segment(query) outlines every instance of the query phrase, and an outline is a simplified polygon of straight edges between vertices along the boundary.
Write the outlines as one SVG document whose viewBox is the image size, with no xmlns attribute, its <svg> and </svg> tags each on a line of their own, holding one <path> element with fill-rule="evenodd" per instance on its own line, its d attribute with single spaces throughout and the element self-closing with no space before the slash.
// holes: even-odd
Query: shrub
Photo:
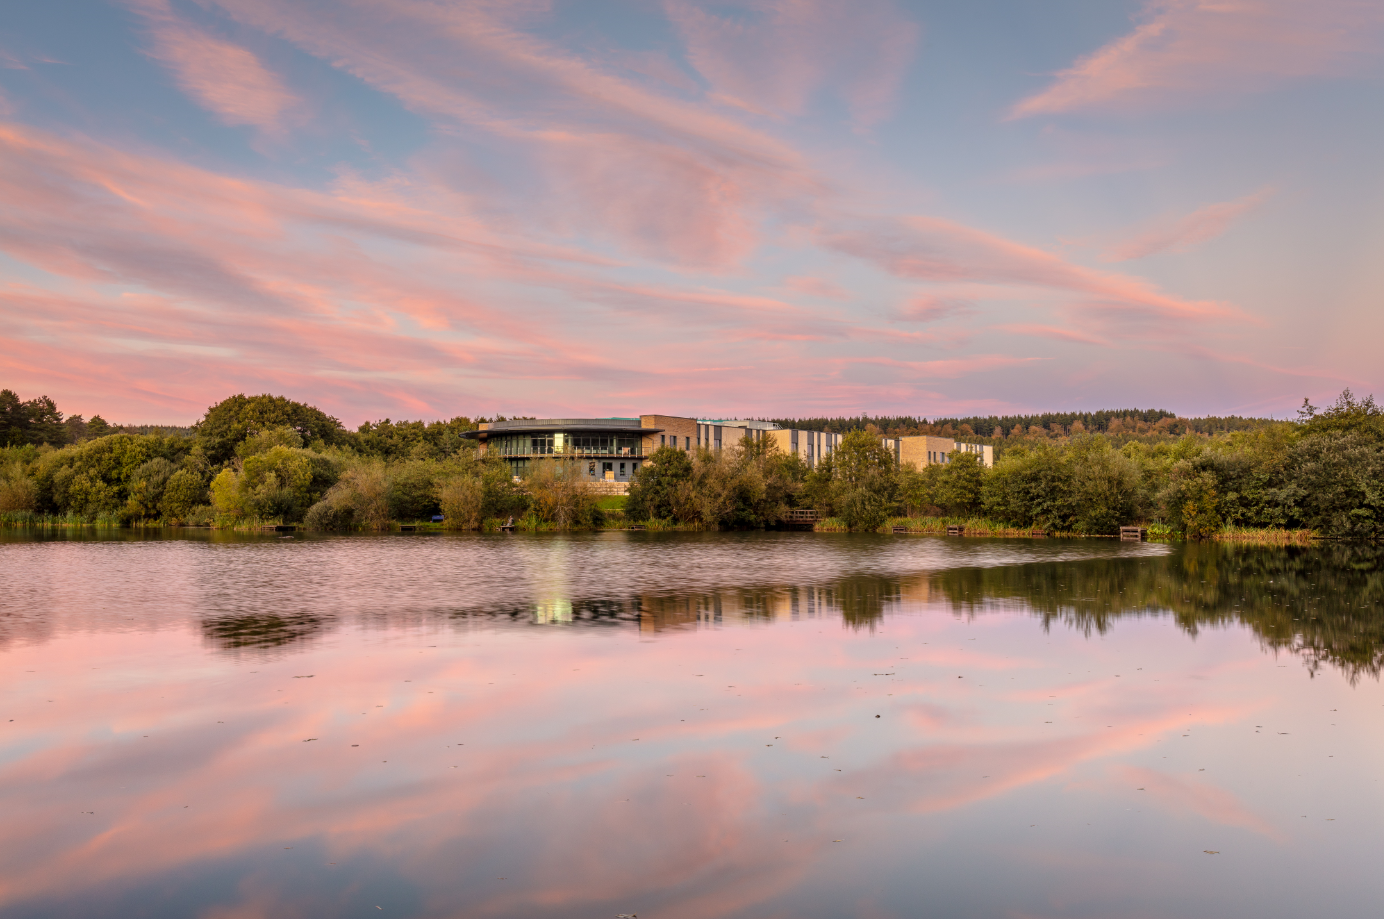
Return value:
<svg viewBox="0 0 1384 919">
<path fill-rule="evenodd" d="M 229 468 L 222 471 L 211 483 L 212 503 L 218 513 L 235 518 L 281 519 L 285 521 L 301 520 L 308 508 L 337 480 L 336 466 L 329 458 L 316 452 L 279 445 L 241 461 L 239 470 Z"/>
<path fill-rule="evenodd" d="M 578 461 L 558 458 L 541 460 L 532 464 L 525 483 L 532 500 L 532 511 L 539 520 L 553 525 L 560 529 L 598 527 L 602 518 L 597 496 L 583 476 Z"/>
<path fill-rule="evenodd" d="M 33 512 L 38 508 L 38 488 L 36 482 L 26 474 L 24 467 L 18 461 L 0 467 L 0 513 L 21 512 Z"/>
<path fill-rule="evenodd" d="M 365 463 L 347 469 L 317 502 L 310 507 L 304 517 L 305 525 L 313 529 L 347 529 L 358 527 L 379 531 L 389 528 L 388 481 L 383 463 Z"/>
</svg>

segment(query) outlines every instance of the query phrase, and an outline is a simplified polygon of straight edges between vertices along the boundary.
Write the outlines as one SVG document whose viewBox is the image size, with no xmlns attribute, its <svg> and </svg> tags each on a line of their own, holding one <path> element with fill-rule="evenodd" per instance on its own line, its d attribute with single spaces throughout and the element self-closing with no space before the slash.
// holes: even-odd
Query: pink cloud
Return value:
<svg viewBox="0 0 1384 919">
<path fill-rule="evenodd" d="M 1107 346 L 1111 344 L 1109 340 L 1078 329 L 1038 324 L 1021 324 L 1004 324 L 995 327 L 1001 330 L 1023 336 L 1034 336 L 1069 342 Z"/>
<path fill-rule="evenodd" d="M 1043 288 L 1063 293 L 1107 310 L 1128 311 L 1169 320 L 1190 320 L 1231 317 L 1238 312 L 1226 304 L 1204 301 L 1190 301 L 1163 292 L 1142 278 L 1099 271 L 1069 262 L 1058 255 L 941 218 L 915 217 L 869 219 L 822 228 L 819 233 L 823 245 L 876 264 L 898 277 L 916 281 L 952 282 L 978 282 L 1024 288 Z"/>
<path fill-rule="evenodd" d="M 783 285 L 791 290 L 815 297 L 839 300 L 850 300 L 850 293 L 834 281 L 818 276 L 804 275 L 784 278 Z"/>
<path fill-rule="evenodd" d="M 177 16 L 163 0 L 132 0 L 133 6 L 146 20 L 153 43 L 149 55 L 170 68 L 181 91 L 229 125 L 250 125 L 272 132 L 280 131 L 285 114 L 301 101 L 248 49 L 216 37 Z"/>
<path fill-rule="evenodd" d="M 888 113 L 904 71 L 917 45 L 920 29 L 887 0 L 862 0 L 847 6 L 816 0 L 799 0 L 790 3 L 746 0 L 730 15 L 720 15 L 681 0 L 666 0 L 665 9 L 686 43 L 688 57 L 722 101 L 759 113 L 797 115 L 803 112 L 813 94 L 826 83 L 837 85 L 858 123 L 869 125 L 882 120 Z"/>
<path fill-rule="evenodd" d="M 1225 233 L 1232 223 L 1259 207 L 1274 194 L 1274 189 L 1264 189 L 1258 192 L 1233 201 L 1210 204 L 1180 218 L 1170 220 L 1165 219 L 1145 228 L 1126 241 L 1114 244 L 1107 249 L 1104 256 L 1106 261 L 1122 261 L 1138 259 L 1163 252 L 1184 252 L 1198 244 L 1211 240 Z"/>
<path fill-rule="evenodd" d="M 825 186 L 795 149 L 703 103 L 688 101 L 629 80 L 515 27 L 513 7 L 479 2 L 446 7 L 422 2 L 358 2 L 324 11 L 318 4 L 252 0 L 217 0 L 220 8 L 241 22 L 282 37 L 445 125 L 463 125 L 502 149 L 507 160 L 522 165 L 526 184 L 544 189 L 523 222 L 547 224 L 551 230 L 602 234 L 643 255 L 685 267 L 729 269 L 753 241 L 753 225 L 761 211 L 824 192 Z"/>
<path fill-rule="evenodd" d="M 1308 4 L 1292 0 L 1242 0 L 1230 4 L 1211 0 L 1148 0 L 1140 13 L 1134 31 L 1110 43 L 1057 74 L 1051 86 L 1015 104 L 1009 116 L 1015 118 L 1089 109 L 1129 110 L 1222 94 L 1257 90 L 1281 79 L 1335 75 L 1377 48 L 1384 8 L 1367 0 L 1322 0 Z"/>
<path fill-rule="evenodd" d="M 910 321 L 921 322 L 931 322 L 965 314 L 974 311 L 974 302 L 965 299 L 953 297 L 942 297 L 923 293 L 913 298 L 899 310 L 899 317 Z"/>
</svg>

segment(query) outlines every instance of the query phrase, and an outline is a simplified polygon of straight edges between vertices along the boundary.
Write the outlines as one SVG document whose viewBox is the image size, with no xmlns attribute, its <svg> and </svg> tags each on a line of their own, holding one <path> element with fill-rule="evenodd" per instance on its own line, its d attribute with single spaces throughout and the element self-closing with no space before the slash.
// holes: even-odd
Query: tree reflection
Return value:
<svg viewBox="0 0 1384 919">
<path fill-rule="evenodd" d="M 1180 627 L 1193 636 L 1203 627 L 1243 623 L 1252 629 L 1266 648 L 1300 654 L 1314 675 L 1324 662 L 1340 669 L 1353 684 L 1362 674 L 1378 678 L 1384 665 L 1384 547 L 1371 544 L 1338 544 L 1286 548 L 1207 543 L 1183 545 L 1166 558 L 1108 559 L 1066 563 L 945 571 L 934 575 L 934 584 L 956 611 L 973 614 L 1009 600 L 1040 615 L 1047 629 L 1055 622 L 1090 633 L 1104 633 L 1116 618 L 1171 614 Z"/>
<path fill-rule="evenodd" d="M 305 613 L 289 614 L 266 614 L 223 616 L 204 619 L 201 624 L 203 635 L 217 649 L 225 651 L 267 651 L 305 644 L 315 638 L 332 624 L 328 618 Z"/>
</svg>

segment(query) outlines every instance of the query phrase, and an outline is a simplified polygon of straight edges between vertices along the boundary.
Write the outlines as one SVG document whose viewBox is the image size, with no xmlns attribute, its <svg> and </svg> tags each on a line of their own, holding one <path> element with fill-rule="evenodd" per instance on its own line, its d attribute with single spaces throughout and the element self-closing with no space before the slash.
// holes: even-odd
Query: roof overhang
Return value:
<svg viewBox="0 0 1384 919">
<path fill-rule="evenodd" d="M 463 438 L 485 441 L 492 435 L 566 433 L 578 436 L 585 435 L 646 435 L 660 433 L 666 429 L 655 427 L 642 427 L 636 419 L 537 419 L 496 422 L 486 429 L 462 432 Z"/>
</svg>

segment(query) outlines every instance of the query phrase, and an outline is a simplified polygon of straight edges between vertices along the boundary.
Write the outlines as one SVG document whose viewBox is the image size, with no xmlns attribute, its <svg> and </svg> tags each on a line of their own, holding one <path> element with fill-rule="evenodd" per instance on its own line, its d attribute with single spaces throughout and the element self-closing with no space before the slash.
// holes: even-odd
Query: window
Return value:
<svg viewBox="0 0 1384 919">
<path fill-rule="evenodd" d="M 660 446 L 667 446 L 667 434 L 660 434 Z"/>
<path fill-rule="evenodd" d="M 690 451 L 691 449 L 691 437 L 684 437 L 685 445 L 684 449 Z"/>
<path fill-rule="evenodd" d="M 619 473 L 621 477 L 626 477 L 626 463 L 620 463 Z"/>
</svg>

